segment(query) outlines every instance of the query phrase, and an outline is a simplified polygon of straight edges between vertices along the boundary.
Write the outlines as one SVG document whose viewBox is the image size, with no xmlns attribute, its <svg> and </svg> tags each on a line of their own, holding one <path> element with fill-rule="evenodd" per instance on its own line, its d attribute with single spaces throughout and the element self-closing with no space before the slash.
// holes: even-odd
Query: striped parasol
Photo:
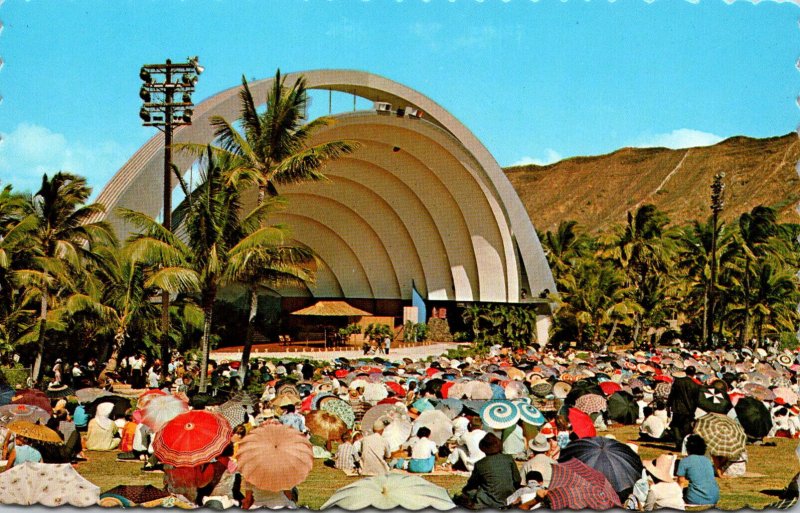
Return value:
<svg viewBox="0 0 800 513">
<path fill-rule="evenodd" d="M 747 436 L 741 426 L 735 421 L 729 417 L 721 414 L 710 413 L 698 419 L 695 429 L 695 433 L 703 437 L 706 441 L 708 454 L 712 456 L 719 456 L 729 458 L 738 458 L 745 449 L 747 440 Z"/>
<path fill-rule="evenodd" d="M 493 429 L 497 429 L 501 430 L 507 428 L 516 424 L 520 417 L 520 411 L 515 403 L 505 400 L 493 400 L 487 402 L 480 411 L 480 415 L 483 423 Z"/>
<path fill-rule="evenodd" d="M 227 419 L 220 415 L 203 410 L 194 410 L 177 416 L 165 425 L 156 434 L 153 443 L 154 454 L 161 462 L 178 467 L 190 467 L 209 462 L 223 451 L 229 442 L 232 433 L 232 429 Z"/>
<path fill-rule="evenodd" d="M 657 382 L 654 389 L 654 394 L 655 398 L 660 399 L 666 399 L 669 397 L 671 390 L 671 384 L 664 382 Z"/>
<path fill-rule="evenodd" d="M 605 398 L 596 394 L 586 394 L 578 398 L 575 403 L 575 407 L 588 414 L 596 413 L 604 411 L 607 409 L 607 402 Z"/>
<path fill-rule="evenodd" d="M 229 400 L 218 407 L 217 412 L 228 420 L 232 428 L 245 423 L 247 419 L 247 408 L 244 404 L 237 401 Z"/>
<path fill-rule="evenodd" d="M 589 467 L 578 459 L 574 458 L 566 462 L 557 464 L 552 466 L 552 475 L 549 487 L 548 497 L 553 510 L 573 509 L 606 510 L 621 506 L 618 496 L 609 482 L 602 473 Z"/>
<path fill-rule="evenodd" d="M 545 381 L 540 382 L 536 383 L 531 386 L 531 391 L 534 395 L 538 397 L 543 398 L 550 394 L 553 388 L 549 382 Z"/>
</svg>

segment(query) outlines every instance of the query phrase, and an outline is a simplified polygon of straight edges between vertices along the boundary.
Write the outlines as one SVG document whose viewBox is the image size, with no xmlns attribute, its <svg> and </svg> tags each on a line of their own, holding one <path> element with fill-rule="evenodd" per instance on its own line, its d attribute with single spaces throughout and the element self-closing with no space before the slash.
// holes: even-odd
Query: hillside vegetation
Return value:
<svg viewBox="0 0 800 513">
<path fill-rule="evenodd" d="M 734 136 L 713 146 L 675 150 L 663 148 L 624 148 L 607 155 L 571 158 L 546 166 L 531 165 L 507 168 L 505 172 L 521 198 L 536 228 L 542 232 L 556 229 L 561 220 L 575 220 L 587 232 L 600 232 L 614 224 L 624 222 L 627 211 L 649 202 L 668 214 L 673 224 L 680 225 L 696 220 L 704 220 L 710 215 L 709 204 L 710 185 L 716 172 L 726 173 L 725 209 L 723 219 L 730 220 L 760 204 L 775 207 L 781 222 L 800 222 L 796 208 L 800 200 L 800 178 L 795 168 L 800 156 L 800 141 L 794 132 L 783 136 L 761 139 Z"/>
</svg>

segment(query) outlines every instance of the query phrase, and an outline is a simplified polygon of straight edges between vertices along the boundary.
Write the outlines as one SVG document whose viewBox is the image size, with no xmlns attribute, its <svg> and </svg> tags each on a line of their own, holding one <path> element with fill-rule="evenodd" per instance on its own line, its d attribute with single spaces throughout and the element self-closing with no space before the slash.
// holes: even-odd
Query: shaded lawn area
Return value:
<svg viewBox="0 0 800 513">
<path fill-rule="evenodd" d="M 782 490 L 800 469 L 795 452 L 798 441 L 785 439 L 769 439 L 777 446 L 748 446 L 749 460 L 748 473 L 763 474 L 763 477 L 750 477 L 718 479 L 721 489 L 721 500 L 718 506 L 722 509 L 741 509 L 747 507 L 759 509 L 778 499 L 768 491 Z M 100 486 L 102 493 L 120 484 L 150 484 L 163 488 L 163 474 L 141 472 L 141 463 L 116 463 L 116 453 L 86 452 L 89 460 L 78 465 L 77 470 L 90 481 Z M 299 505 L 317 510 L 337 489 L 360 479 L 356 477 L 349 477 L 338 471 L 324 466 L 321 460 L 315 460 L 313 469 L 306 481 L 299 486 L 300 496 Z M 425 478 L 447 489 L 451 496 L 462 488 L 467 477 L 454 475 L 450 476 L 430 476 Z M 639 453 L 643 459 L 652 459 L 665 452 L 672 452 L 670 446 L 642 441 L 639 445 Z M 611 433 L 620 441 L 635 441 L 638 437 L 638 426 L 628 426 L 611 429 Z"/>
</svg>

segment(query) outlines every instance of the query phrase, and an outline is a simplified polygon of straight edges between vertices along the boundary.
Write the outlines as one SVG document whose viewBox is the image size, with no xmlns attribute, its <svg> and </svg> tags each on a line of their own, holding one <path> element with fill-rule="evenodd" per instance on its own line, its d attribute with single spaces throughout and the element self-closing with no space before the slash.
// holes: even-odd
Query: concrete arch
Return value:
<svg viewBox="0 0 800 513">
<path fill-rule="evenodd" d="M 369 223 L 354 211 L 339 201 L 330 199 L 320 195 L 303 192 L 294 192 L 290 197 L 300 201 L 289 202 L 285 213 L 311 218 L 335 233 L 353 250 L 367 275 L 374 297 L 400 297 L 400 288 L 395 265 L 382 239 Z M 291 232 L 293 237 L 302 241 L 306 235 L 303 230 L 295 229 Z"/>
<path fill-rule="evenodd" d="M 367 187 L 355 181 L 339 176 L 329 174 L 330 182 L 318 182 L 302 187 L 300 195 L 293 192 L 297 186 L 281 187 L 281 194 L 288 199 L 290 205 L 297 205 L 297 201 L 306 196 L 312 195 L 340 203 L 362 219 L 381 219 L 382 223 L 375 223 L 368 225 L 377 233 L 393 264 L 401 297 L 405 299 L 411 298 L 411 287 L 412 279 L 417 280 L 416 287 L 421 291 L 426 291 L 428 274 L 422 264 L 422 260 L 413 238 L 397 212 L 379 195 Z"/>
<path fill-rule="evenodd" d="M 465 126 L 435 102 L 416 91 L 385 78 L 363 72 L 343 70 L 320 70 L 286 75 L 287 85 L 304 76 L 308 88 L 348 92 L 371 100 L 389 102 L 396 108 L 412 107 L 424 111 L 423 119 L 379 115 L 374 112 L 338 116 L 336 124 L 318 133 L 317 137 L 343 138 L 347 126 L 371 126 L 372 135 L 362 129 L 361 138 L 367 142 L 371 138 L 387 146 L 395 136 L 410 153 L 401 164 L 361 152 L 334 164 L 326 173 L 360 182 L 383 198 L 395 213 L 394 217 L 405 225 L 422 266 L 428 299 L 453 299 L 461 301 L 519 301 L 521 288 L 526 288 L 533 297 L 546 288 L 555 292 L 555 284 L 532 224 L 522 204 L 502 170 L 486 149 Z M 160 212 L 162 180 L 163 136 L 158 135 L 146 143 L 118 172 L 97 198 L 109 211 L 108 219 L 119 235 L 124 236 L 132 229 L 112 213 L 116 207 L 134 208 L 156 217 Z M 394 279 L 400 284 L 394 291 L 373 289 L 360 256 L 341 240 L 320 244 L 328 236 L 337 236 L 316 218 L 284 214 L 293 229 L 309 230 L 303 236 L 312 249 L 325 248 L 331 272 L 340 284 L 340 291 L 327 279 L 329 292 L 351 297 L 374 297 L 384 294 L 395 294 L 385 299 L 404 299 L 407 275 L 398 274 L 397 258 L 394 263 Z M 175 143 L 204 143 L 214 139 L 209 119 L 217 114 L 233 121 L 239 114 L 238 86 L 221 92 L 196 106 L 192 125 L 179 128 L 174 135 Z M 404 184 L 403 196 L 410 199 L 413 194 L 425 206 L 425 212 L 417 211 L 427 235 L 413 228 L 408 209 L 393 201 L 388 185 L 379 186 L 378 180 Z M 251 82 L 250 87 L 256 100 L 265 98 L 273 79 Z M 382 222 L 359 208 L 353 209 L 352 201 L 349 208 L 370 226 Z M 188 169 L 193 161 L 190 155 L 177 155 L 174 160 L 180 169 Z M 368 182 L 361 181 L 369 167 L 384 170 L 381 176 Z M 344 163 L 359 161 L 356 172 L 348 173 Z M 435 187 L 442 197 L 435 201 L 425 194 Z M 433 226 L 438 234 L 430 241 L 424 240 Z M 418 283 L 423 280 L 418 268 L 411 272 Z M 344 255 L 333 255 L 327 246 L 339 248 Z M 329 199 L 343 203 L 345 198 L 333 193 Z M 436 271 L 429 273 L 426 264 L 435 261 Z M 382 233 L 386 228 L 372 226 L 373 233 Z M 447 274 L 440 270 L 444 264 L 450 269 Z M 444 186 L 444 192 L 436 186 L 436 181 Z"/>
</svg>

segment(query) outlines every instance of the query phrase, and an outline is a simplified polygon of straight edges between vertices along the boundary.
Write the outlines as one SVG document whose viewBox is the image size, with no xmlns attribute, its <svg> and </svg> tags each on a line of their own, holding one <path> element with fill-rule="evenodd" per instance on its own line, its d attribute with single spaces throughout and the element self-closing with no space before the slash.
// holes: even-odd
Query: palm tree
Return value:
<svg viewBox="0 0 800 513">
<path fill-rule="evenodd" d="M 36 286 L 40 300 L 39 315 L 38 347 L 32 375 L 33 382 L 38 381 L 45 349 L 45 339 L 49 309 L 56 289 L 69 286 L 69 275 L 81 272 L 84 262 L 95 261 L 97 257 L 90 249 L 95 242 L 115 245 L 115 238 L 108 224 L 103 221 L 89 221 L 96 215 L 104 212 L 104 207 L 98 203 L 84 204 L 92 192 L 84 178 L 65 172 L 58 172 L 50 179 L 45 173 L 40 190 L 32 197 L 32 212 L 36 220 L 36 225 L 32 232 L 36 255 L 33 259 L 33 265 L 40 274 L 37 280 L 31 280 L 30 284 Z"/>
<path fill-rule="evenodd" d="M 776 334 L 783 332 L 796 333 L 800 315 L 797 310 L 797 306 L 800 301 L 800 293 L 796 273 L 784 271 L 777 269 L 767 261 L 758 264 L 755 271 L 754 294 L 752 301 L 753 316 L 758 344 L 762 341 L 765 332 Z"/>
<path fill-rule="evenodd" d="M 547 231 L 541 239 L 544 247 L 546 256 L 552 269 L 558 277 L 568 269 L 572 260 L 580 255 L 588 246 L 589 242 L 586 236 L 578 233 L 578 228 L 577 221 L 561 221 L 555 232 Z"/>
<path fill-rule="evenodd" d="M 285 83 L 285 77 L 277 70 L 272 88 L 266 97 L 266 111 L 259 113 L 246 79 L 242 77 L 242 88 L 240 92 L 241 114 L 238 120 L 242 127 L 241 133 L 233 124 L 219 116 L 212 118 L 211 122 L 221 148 L 231 156 L 232 165 L 242 171 L 254 174 L 257 178 L 258 194 L 257 205 L 261 205 L 267 197 L 277 196 L 277 186 L 326 179 L 322 172 L 326 163 L 355 150 L 356 144 L 345 141 L 334 141 L 312 146 L 308 144 L 314 133 L 331 122 L 330 118 L 321 118 L 305 123 L 305 117 L 308 101 L 305 78 L 301 77 L 289 88 Z M 247 334 L 242 360 L 242 369 L 247 368 L 254 335 L 258 304 L 258 280 L 250 284 Z M 307 262 L 298 251 L 285 264 L 297 259 Z"/>
</svg>

